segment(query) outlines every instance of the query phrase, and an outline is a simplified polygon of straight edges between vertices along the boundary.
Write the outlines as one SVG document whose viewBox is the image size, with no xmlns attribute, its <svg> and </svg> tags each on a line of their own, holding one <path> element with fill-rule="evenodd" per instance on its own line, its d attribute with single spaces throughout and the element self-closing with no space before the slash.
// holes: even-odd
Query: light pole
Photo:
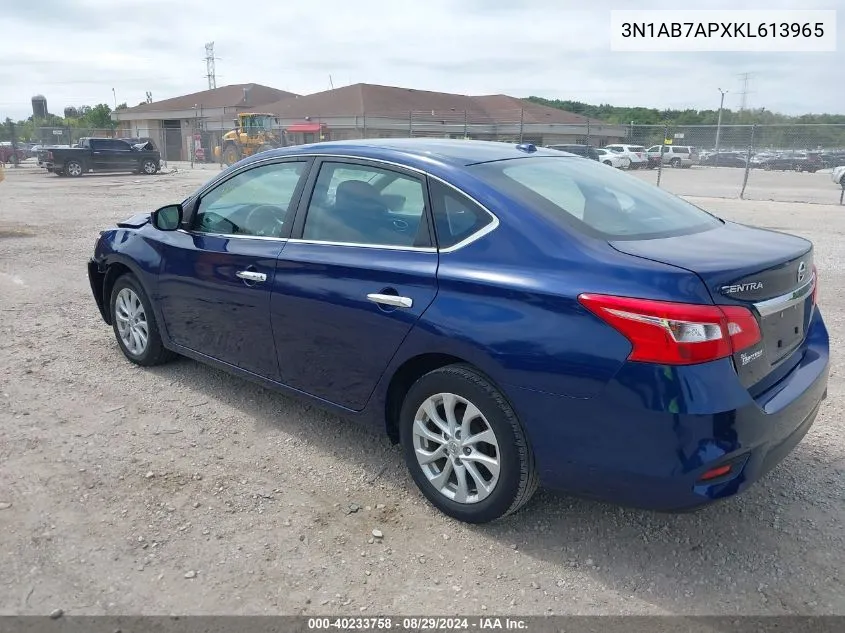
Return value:
<svg viewBox="0 0 845 633">
<path fill-rule="evenodd" d="M 718 153 L 720 144 L 720 138 L 721 124 L 724 101 L 725 95 L 729 92 L 726 90 L 724 91 L 720 88 L 718 88 L 721 94 L 720 105 L 718 113 L 716 136 L 715 145 L 715 153 Z"/>
</svg>

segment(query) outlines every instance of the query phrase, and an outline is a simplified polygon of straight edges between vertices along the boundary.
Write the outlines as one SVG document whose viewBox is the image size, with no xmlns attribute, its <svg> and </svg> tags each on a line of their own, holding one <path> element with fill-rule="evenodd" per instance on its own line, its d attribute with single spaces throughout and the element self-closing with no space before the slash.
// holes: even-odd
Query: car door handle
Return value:
<svg viewBox="0 0 845 633">
<path fill-rule="evenodd" d="M 266 274 L 254 271 L 246 270 L 236 272 L 236 276 L 241 279 L 254 282 L 265 282 L 267 277 Z"/>
<path fill-rule="evenodd" d="M 411 308 L 413 304 L 413 300 L 408 297 L 386 294 L 372 293 L 367 295 L 367 299 L 375 303 L 385 305 L 404 308 Z"/>
</svg>

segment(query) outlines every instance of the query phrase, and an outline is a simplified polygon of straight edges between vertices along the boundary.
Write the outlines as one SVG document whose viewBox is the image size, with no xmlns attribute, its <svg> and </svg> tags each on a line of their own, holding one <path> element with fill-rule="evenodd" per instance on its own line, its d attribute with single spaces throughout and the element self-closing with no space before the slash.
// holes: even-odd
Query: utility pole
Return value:
<svg viewBox="0 0 845 633">
<path fill-rule="evenodd" d="M 715 144 L 715 152 L 718 153 L 720 145 L 720 136 L 722 116 L 725 94 L 729 93 L 726 89 L 724 92 L 721 88 L 718 88 L 721 94 L 720 105 L 718 113 L 717 126 Z"/>
<path fill-rule="evenodd" d="M 205 58 L 207 70 L 208 88 L 211 89 L 216 89 L 216 74 L 215 65 L 214 46 L 214 42 L 210 42 L 205 44 L 206 57 Z"/>
<path fill-rule="evenodd" d="M 741 98 L 740 111 L 745 111 L 747 108 L 747 96 L 749 93 L 748 86 L 751 73 L 746 72 L 739 75 L 742 77 L 743 88 L 741 92 Z"/>
</svg>

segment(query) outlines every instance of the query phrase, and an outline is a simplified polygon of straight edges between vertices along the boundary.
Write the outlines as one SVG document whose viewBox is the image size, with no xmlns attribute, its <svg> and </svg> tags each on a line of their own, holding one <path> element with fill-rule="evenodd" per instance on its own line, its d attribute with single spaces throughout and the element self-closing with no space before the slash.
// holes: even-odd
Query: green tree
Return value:
<svg viewBox="0 0 845 633">
<path fill-rule="evenodd" d="M 82 121 L 85 127 L 100 129 L 112 129 L 116 126 L 116 122 L 111 119 L 111 108 L 106 104 L 101 103 L 90 108 L 82 117 Z"/>
</svg>

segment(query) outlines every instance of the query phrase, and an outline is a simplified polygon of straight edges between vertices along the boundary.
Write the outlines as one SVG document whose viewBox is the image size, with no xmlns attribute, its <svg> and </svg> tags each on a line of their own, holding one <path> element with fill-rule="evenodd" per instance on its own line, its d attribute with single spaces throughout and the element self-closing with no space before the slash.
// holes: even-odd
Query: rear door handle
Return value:
<svg viewBox="0 0 845 633">
<path fill-rule="evenodd" d="M 267 277 L 266 274 L 254 271 L 246 270 L 236 272 L 236 276 L 241 279 L 254 282 L 265 282 Z"/>
<path fill-rule="evenodd" d="M 413 300 L 408 297 L 386 294 L 372 293 L 367 295 L 367 299 L 375 303 L 385 305 L 404 308 L 411 308 L 413 304 Z"/>
</svg>

